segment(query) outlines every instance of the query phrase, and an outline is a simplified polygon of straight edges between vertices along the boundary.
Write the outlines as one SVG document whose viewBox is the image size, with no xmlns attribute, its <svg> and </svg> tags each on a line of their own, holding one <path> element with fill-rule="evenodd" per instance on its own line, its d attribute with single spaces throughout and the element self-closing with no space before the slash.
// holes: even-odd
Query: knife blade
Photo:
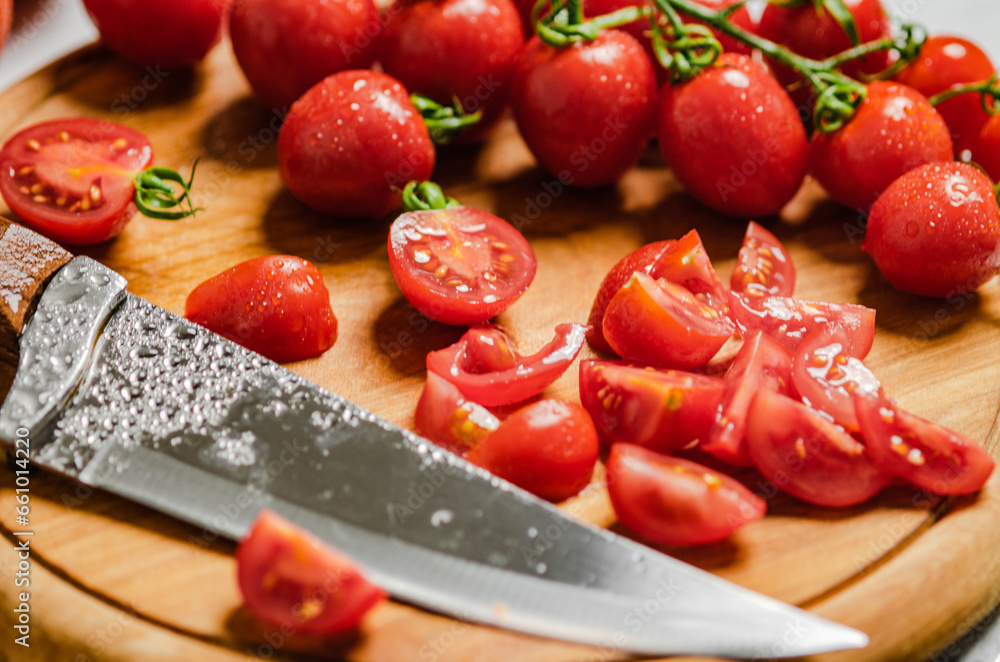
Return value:
<svg viewBox="0 0 1000 662">
<path fill-rule="evenodd" d="M 20 356 L 11 389 L 0 409 L 0 438 L 9 447 L 27 431 L 32 441 L 34 465 L 160 510 L 216 534 L 239 541 L 262 508 L 268 508 L 301 525 L 358 562 L 368 577 L 402 601 L 474 622 L 637 654 L 700 654 L 750 658 L 798 656 L 867 645 L 864 634 L 735 585 L 609 531 L 573 520 L 552 506 L 244 348 L 127 292 L 125 278 L 90 258 L 72 256 L 33 232 L 0 220 L 0 341 L 19 335 Z"/>
</svg>

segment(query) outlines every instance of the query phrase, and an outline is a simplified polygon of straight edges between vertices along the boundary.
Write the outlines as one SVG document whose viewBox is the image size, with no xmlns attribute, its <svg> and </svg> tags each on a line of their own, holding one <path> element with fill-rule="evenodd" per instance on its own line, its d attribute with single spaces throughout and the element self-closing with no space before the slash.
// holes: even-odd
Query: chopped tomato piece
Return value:
<svg viewBox="0 0 1000 662">
<path fill-rule="evenodd" d="M 795 268 L 786 249 L 774 235 L 758 224 L 751 221 L 748 226 L 731 279 L 731 287 L 732 291 L 752 297 L 777 296 L 791 297 L 794 291 L 796 276 Z"/>
<path fill-rule="evenodd" d="M 444 378 L 432 372 L 428 372 L 426 382 L 416 408 L 415 419 L 415 426 L 417 433 L 452 452 L 463 455 L 485 436 L 499 427 L 499 420 L 485 408 L 464 398 L 459 390 Z"/>
</svg>

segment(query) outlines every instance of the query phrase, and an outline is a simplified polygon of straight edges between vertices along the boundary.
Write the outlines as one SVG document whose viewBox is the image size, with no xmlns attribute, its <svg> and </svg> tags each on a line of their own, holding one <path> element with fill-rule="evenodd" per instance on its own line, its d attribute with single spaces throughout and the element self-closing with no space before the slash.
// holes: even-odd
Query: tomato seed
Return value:
<svg viewBox="0 0 1000 662">
<path fill-rule="evenodd" d="M 35 202 L 40 203 L 45 203 L 49 202 L 49 198 L 43 195 L 36 195 L 31 199 Z"/>
<path fill-rule="evenodd" d="M 31 174 L 34 170 L 34 166 L 30 165 L 26 165 L 21 167 L 18 171 L 18 176 L 25 176 Z"/>
<path fill-rule="evenodd" d="M 92 185 L 89 193 L 91 198 L 95 203 L 100 201 L 102 194 L 101 189 L 96 185 Z"/>
<path fill-rule="evenodd" d="M 124 149 L 128 144 L 126 139 L 122 138 L 117 138 L 112 144 L 112 148 L 117 149 Z"/>
<path fill-rule="evenodd" d="M 30 187 L 30 192 L 33 194 L 40 194 L 44 189 L 44 184 L 40 183 L 36 183 Z"/>
<path fill-rule="evenodd" d="M 27 147 L 34 151 L 38 151 L 40 149 L 40 145 L 38 141 L 33 139 L 31 139 L 26 142 Z"/>
</svg>

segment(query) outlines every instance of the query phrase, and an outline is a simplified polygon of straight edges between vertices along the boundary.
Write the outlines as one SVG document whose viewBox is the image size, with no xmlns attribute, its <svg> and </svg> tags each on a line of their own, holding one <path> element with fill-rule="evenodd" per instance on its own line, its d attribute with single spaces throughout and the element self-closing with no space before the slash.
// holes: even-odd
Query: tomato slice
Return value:
<svg viewBox="0 0 1000 662">
<path fill-rule="evenodd" d="M 461 325 L 484 322 L 505 310 L 525 292 L 535 276 L 537 264 L 533 250 L 522 234 L 507 222 L 485 211 L 466 207 L 438 210 L 412 211 L 400 215 L 392 224 L 388 240 L 389 262 L 393 276 L 403 295 L 422 315 L 443 323 Z"/>
<path fill-rule="evenodd" d="M 727 463 L 740 466 L 751 466 L 752 462 L 746 446 L 746 417 L 752 400 L 756 393 L 764 389 L 788 395 L 794 392 L 791 373 L 792 358 L 784 347 L 761 331 L 755 331 L 747 338 L 724 377 L 721 397 L 717 415 L 707 435 L 700 446 L 702 450 Z"/>
<path fill-rule="evenodd" d="M 236 551 L 237 579 L 246 606 L 254 615 L 273 626 L 291 629 L 291 634 L 331 636 L 355 629 L 366 614 L 385 597 L 386 593 L 366 580 L 352 562 L 307 532 L 268 510 L 264 510 L 258 515 L 248 534 L 239 544 Z"/>
<path fill-rule="evenodd" d="M 792 378 L 795 388 L 805 403 L 830 415 L 835 423 L 852 432 L 860 431 L 852 393 L 856 392 L 879 396 L 884 393 L 878 378 L 858 359 L 846 352 L 850 342 L 847 332 L 841 326 L 825 325 L 810 332 L 798 347 L 792 359 Z"/>
<path fill-rule="evenodd" d="M 625 527 L 647 540 L 660 544 L 678 546 L 700 545 L 724 540 L 740 528 L 763 517 L 766 509 L 765 502 L 731 477 L 687 460 L 665 456 L 632 444 L 618 443 L 612 446 L 607 463 L 608 489 L 612 505 L 619 520 Z"/>
<path fill-rule="evenodd" d="M 495 326 L 485 325 L 471 328 L 454 344 L 444 349 L 429 353 L 426 360 L 428 371 L 435 373 L 454 384 L 466 398 L 488 407 L 501 406 L 523 401 L 539 393 L 562 375 L 575 359 L 583 344 L 588 327 L 578 324 L 560 324 L 555 328 L 555 338 L 534 354 L 527 356 L 518 355 L 505 331 Z M 508 350 L 513 352 L 508 360 L 501 355 Z M 486 343 L 488 348 L 479 347 Z"/>
<path fill-rule="evenodd" d="M 662 278 L 684 287 L 696 295 L 708 295 L 717 302 L 724 304 L 726 300 L 726 291 L 713 267 L 697 230 L 692 229 L 679 240 L 674 248 L 663 255 L 657 274 L 649 274 L 657 278 Z"/>
<path fill-rule="evenodd" d="M 813 301 L 781 296 L 751 297 L 731 291 L 729 295 L 729 314 L 739 333 L 745 336 L 751 331 L 759 329 L 774 338 L 790 351 L 794 351 L 807 334 L 822 324 L 833 324 L 841 326 L 847 331 L 849 340 L 848 351 L 854 357 L 864 359 L 870 351 L 874 341 L 875 310 L 860 305 L 847 303 L 841 304 Z"/>
<path fill-rule="evenodd" d="M 522 408 L 503 421 L 497 430 L 483 438 L 466 456 L 469 461 L 514 484 L 544 499 L 554 502 L 560 502 L 576 494 L 590 482 L 599 452 L 597 433 L 589 415 L 580 405 L 554 400 L 543 400 Z"/>
<path fill-rule="evenodd" d="M 57 241 L 69 244 L 91 244 L 104 241 L 118 234 L 135 213 L 133 180 L 135 175 L 150 165 L 153 158 L 152 146 L 146 136 L 130 128 L 107 121 L 80 117 L 39 123 L 22 130 L 9 139 L 0 150 L 0 193 L 13 212 L 29 227 Z"/>
<path fill-rule="evenodd" d="M 884 471 L 904 479 L 916 486 L 943 495 L 959 495 L 973 493 L 982 487 L 994 469 L 995 463 L 992 457 L 974 442 L 952 431 L 903 410 L 891 399 L 858 393 L 854 398 L 863 437 L 872 456 Z"/>
<path fill-rule="evenodd" d="M 580 395 L 582 404 L 591 415 L 601 440 L 610 443 L 627 441 L 665 454 L 678 451 L 697 439 L 705 437 L 714 422 L 723 391 L 722 379 L 688 372 L 636 367 L 613 361 L 584 360 L 580 364 Z"/>
<path fill-rule="evenodd" d="M 685 288 L 663 279 L 655 280 L 646 274 L 636 271 L 631 280 L 611 299 L 603 323 L 604 336 L 614 351 L 625 360 L 655 366 L 690 370 L 705 365 L 731 336 L 734 330 L 732 322 L 710 303 L 700 301 Z"/>
<path fill-rule="evenodd" d="M 779 296 L 790 297 L 794 291 L 796 276 L 796 270 L 786 249 L 774 235 L 760 225 L 751 221 L 748 225 L 731 279 L 731 290 L 750 297 Z"/>
<path fill-rule="evenodd" d="M 776 392 L 762 390 L 753 399 L 747 417 L 747 441 L 749 453 L 759 471 L 778 488 L 806 502 L 825 507 L 847 507 L 865 502 L 883 489 L 892 478 L 883 472 L 865 446 L 840 427 L 829 421 L 819 412 Z"/>
<path fill-rule="evenodd" d="M 415 415 L 415 426 L 417 433 L 456 454 L 463 455 L 484 437 L 499 427 L 499 420 L 490 412 L 476 403 L 466 400 L 455 386 L 442 377 L 432 372 L 428 372 L 425 385 L 417 404 Z"/>
</svg>

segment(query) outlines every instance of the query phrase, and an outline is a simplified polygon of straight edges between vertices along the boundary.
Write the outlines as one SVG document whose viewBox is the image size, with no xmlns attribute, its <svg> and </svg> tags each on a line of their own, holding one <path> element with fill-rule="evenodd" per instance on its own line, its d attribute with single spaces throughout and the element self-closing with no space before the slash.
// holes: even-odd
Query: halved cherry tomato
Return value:
<svg viewBox="0 0 1000 662">
<path fill-rule="evenodd" d="M 757 223 L 751 221 L 748 225 L 731 279 L 731 287 L 732 291 L 752 297 L 775 296 L 792 296 L 795 286 L 796 272 L 790 256 L 785 248 L 775 236 Z"/>
<path fill-rule="evenodd" d="M 428 372 L 425 385 L 417 404 L 415 415 L 415 426 L 417 433 L 452 452 L 461 455 L 466 453 L 485 436 L 499 427 L 499 420 L 485 408 L 474 402 L 467 400 L 455 386 L 445 379 L 433 372 Z"/>
<path fill-rule="evenodd" d="M 44 122 L 30 126 L 9 138 L 0 151 L 0 193 L 11 209 L 26 225 L 52 239 L 69 244 L 91 244 L 104 241 L 118 234 L 135 213 L 133 177 L 152 163 L 153 147 L 144 135 L 127 127 L 107 121 L 81 117 Z"/>
<path fill-rule="evenodd" d="M 239 544 L 236 551 L 237 580 L 245 605 L 254 615 L 273 626 L 290 629 L 294 634 L 330 636 L 347 632 L 357 627 L 366 614 L 386 596 L 386 592 L 368 582 L 350 560 L 340 554 L 309 533 L 268 510 L 264 510 L 257 517 L 248 534 Z"/>
<path fill-rule="evenodd" d="M 597 459 L 599 448 L 597 434 L 589 415 L 580 405 L 554 400 L 542 400 L 520 409 L 502 422 L 497 430 L 483 438 L 466 456 L 469 461 L 514 484 L 544 499 L 555 502 L 562 501 L 576 494 L 590 482 Z"/>
<path fill-rule="evenodd" d="M 768 390 L 788 395 L 794 394 L 791 372 L 791 357 L 786 349 L 776 341 L 758 330 L 747 338 L 723 379 L 723 387 L 717 412 L 710 429 L 700 445 L 702 450 L 727 463 L 740 466 L 748 466 L 752 464 L 746 445 L 746 417 L 751 402 L 757 391 Z"/>
<path fill-rule="evenodd" d="M 753 398 L 747 417 L 747 447 L 754 464 L 762 474 L 778 488 L 806 502 L 827 507 L 847 507 L 865 502 L 883 489 L 892 478 L 883 472 L 865 446 L 840 427 L 827 420 L 821 413 L 778 393 L 762 390 Z"/>
<path fill-rule="evenodd" d="M 319 272 L 310 262 L 288 255 L 253 257 L 199 284 L 188 296 L 185 305 L 185 317 L 274 361 L 282 362 L 295 361 L 318 356 L 333 346 L 337 337 L 337 320 L 331 308 L 329 293 Z"/>
<path fill-rule="evenodd" d="M 774 296 L 761 298 L 752 298 L 731 291 L 729 298 L 729 313 L 740 334 L 745 336 L 751 331 L 759 329 L 779 342 L 790 351 L 794 351 L 807 334 L 818 326 L 827 323 L 839 325 L 847 330 L 850 342 L 848 350 L 852 356 L 863 359 L 871 349 L 874 339 L 875 310 L 856 304 L 845 303 L 841 304 L 806 300 L 789 297 Z"/>
<path fill-rule="evenodd" d="M 396 282 L 407 301 L 426 317 L 448 324 L 462 325 L 484 322 L 505 310 L 525 292 L 535 276 L 537 265 L 535 254 L 524 236 L 507 222 L 485 211 L 469 207 L 458 207 L 437 210 L 413 211 L 402 214 L 392 223 L 388 238 L 389 264 Z"/>
<path fill-rule="evenodd" d="M 608 443 L 625 442 L 639 445 L 663 453 L 672 453 L 707 435 L 715 419 L 723 391 L 723 380 L 708 376 L 680 371 L 633 367 L 621 362 L 587 360 L 580 362 L 580 401 L 591 415 L 601 440 Z"/>
<path fill-rule="evenodd" d="M 687 460 L 665 456 L 631 444 L 617 443 L 612 446 L 607 464 L 608 490 L 612 505 L 619 520 L 625 527 L 647 540 L 663 545 L 686 546 L 712 543 L 726 539 L 738 529 L 763 517 L 766 509 L 765 502 L 731 477 Z"/>
<path fill-rule="evenodd" d="M 950 430 L 902 410 L 892 399 L 858 393 L 854 399 L 862 432 L 868 451 L 883 471 L 906 480 L 915 486 L 943 495 L 969 494 L 980 489 L 993 471 L 995 463 L 992 457 L 974 442 Z"/>
<path fill-rule="evenodd" d="M 614 351 L 624 359 L 649 365 L 689 370 L 703 366 L 712 358 L 732 335 L 734 330 L 732 322 L 713 305 L 700 301 L 685 288 L 663 279 L 655 280 L 644 273 L 636 272 L 631 279 L 612 299 L 605 314 L 603 325 L 604 336 Z"/>
<path fill-rule="evenodd" d="M 500 352 L 515 348 L 513 343 L 502 329 L 487 325 L 470 328 L 455 344 L 427 355 L 427 369 L 453 383 L 466 398 L 485 406 L 499 406 L 520 402 L 539 393 L 563 374 L 576 357 L 583 345 L 587 327 L 577 324 L 559 324 L 555 330 L 555 338 L 537 352 L 529 356 L 522 356 L 514 350 L 508 360 L 493 352 L 501 344 L 503 348 Z M 486 360 L 482 359 L 485 353 L 492 356 Z"/>
</svg>

